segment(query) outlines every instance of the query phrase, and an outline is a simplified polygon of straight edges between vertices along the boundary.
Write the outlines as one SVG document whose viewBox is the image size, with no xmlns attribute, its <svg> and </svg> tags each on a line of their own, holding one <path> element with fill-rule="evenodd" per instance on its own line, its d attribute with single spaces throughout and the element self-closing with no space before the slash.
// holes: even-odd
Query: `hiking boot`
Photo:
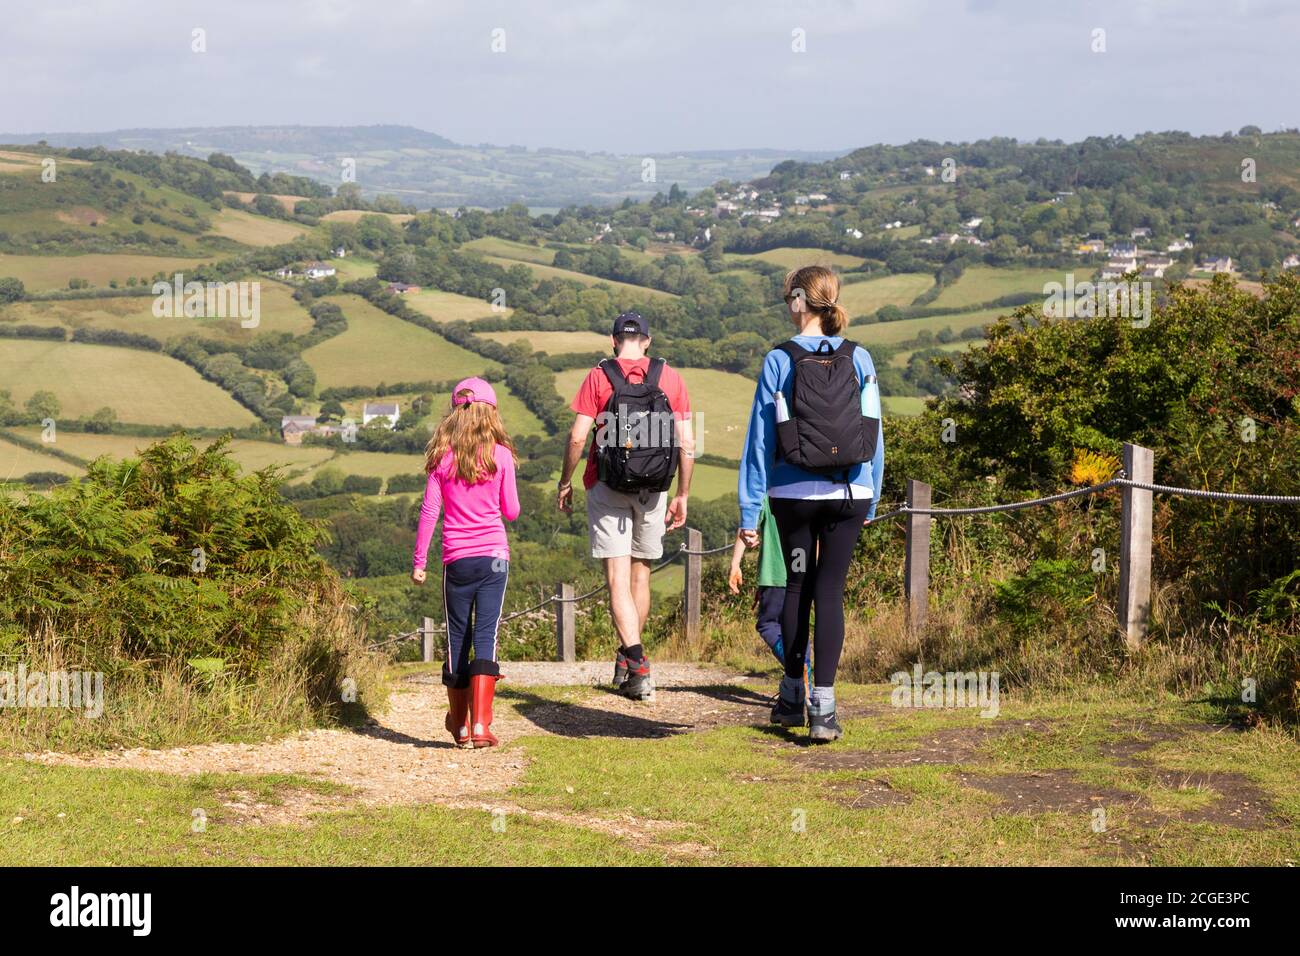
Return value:
<svg viewBox="0 0 1300 956">
<path fill-rule="evenodd" d="M 628 676 L 628 661 L 621 647 L 620 647 L 616 654 L 613 682 L 614 688 L 621 688 Z"/>
<path fill-rule="evenodd" d="M 802 701 L 791 702 L 787 701 L 778 694 L 771 712 L 771 723 L 787 727 L 800 727 L 805 725 L 805 709 Z"/>
<path fill-rule="evenodd" d="M 644 656 L 640 661 L 626 660 L 627 668 L 627 678 L 619 687 L 620 693 L 632 700 L 645 701 L 650 701 L 654 699 L 655 687 L 650 675 L 650 670 L 648 656 Z"/>
<path fill-rule="evenodd" d="M 810 725 L 809 740 L 814 743 L 827 743 L 843 737 L 843 730 L 837 721 L 835 712 L 823 715 L 810 714 Z"/>
</svg>

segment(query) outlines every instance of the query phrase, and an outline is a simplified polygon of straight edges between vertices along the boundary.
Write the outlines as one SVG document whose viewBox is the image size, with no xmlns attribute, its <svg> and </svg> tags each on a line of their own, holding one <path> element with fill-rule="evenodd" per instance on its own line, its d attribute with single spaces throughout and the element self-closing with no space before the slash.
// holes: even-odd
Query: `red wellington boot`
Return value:
<svg viewBox="0 0 1300 956">
<path fill-rule="evenodd" d="M 470 677 L 470 701 L 471 739 L 473 747 L 478 748 L 496 746 L 499 742 L 490 729 L 493 717 L 492 707 L 495 684 L 499 677 L 495 675 L 483 674 L 475 674 Z"/>
<path fill-rule="evenodd" d="M 447 687 L 449 707 L 445 720 L 445 726 L 447 730 L 453 737 L 457 747 L 467 748 L 471 747 L 470 729 L 469 725 L 470 693 L 469 688 L 461 688 Z"/>
</svg>

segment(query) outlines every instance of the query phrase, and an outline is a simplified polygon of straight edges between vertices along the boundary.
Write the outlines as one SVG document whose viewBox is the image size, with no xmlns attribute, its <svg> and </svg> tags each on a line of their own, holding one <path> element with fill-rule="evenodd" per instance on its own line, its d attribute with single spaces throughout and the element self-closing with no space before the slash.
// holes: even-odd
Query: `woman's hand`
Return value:
<svg viewBox="0 0 1300 956">
<path fill-rule="evenodd" d="M 738 563 L 733 563 L 730 568 L 728 579 L 728 584 L 730 591 L 734 594 L 739 594 L 741 585 L 743 581 L 743 573 L 741 567 Z"/>
<path fill-rule="evenodd" d="M 426 573 L 425 569 L 413 569 L 411 576 L 412 581 L 417 584 L 423 584 L 426 579 Z"/>
<path fill-rule="evenodd" d="M 760 538 L 758 532 L 754 529 L 742 529 L 738 532 L 740 537 L 747 547 L 752 548 L 757 547 L 760 543 Z"/>
</svg>

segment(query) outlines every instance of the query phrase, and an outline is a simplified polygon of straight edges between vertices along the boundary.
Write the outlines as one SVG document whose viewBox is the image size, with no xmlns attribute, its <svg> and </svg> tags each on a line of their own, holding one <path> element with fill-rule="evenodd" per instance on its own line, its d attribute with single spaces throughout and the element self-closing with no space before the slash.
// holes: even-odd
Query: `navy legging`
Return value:
<svg viewBox="0 0 1300 956">
<path fill-rule="evenodd" d="M 787 569 L 787 583 L 782 618 L 786 676 L 803 680 L 812 611 L 815 607 L 813 680 L 816 686 L 833 686 L 844 643 L 844 588 L 852 555 L 870 506 L 870 499 L 801 500 L 772 497 L 769 503 L 778 528 Z"/>
<path fill-rule="evenodd" d="M 468 687 L 471 673 L 499 674 L 497 660 L 497 637 L 508 577 L 509 561 L 489 556 L 460 558 L 444 565 L 442 582 L 447 639 L 447 654 L 443 670 L 443 681 L 448 687 Z M 474 663 L 469 662 L 471 644 L 474 651 Z"/>
</svg>

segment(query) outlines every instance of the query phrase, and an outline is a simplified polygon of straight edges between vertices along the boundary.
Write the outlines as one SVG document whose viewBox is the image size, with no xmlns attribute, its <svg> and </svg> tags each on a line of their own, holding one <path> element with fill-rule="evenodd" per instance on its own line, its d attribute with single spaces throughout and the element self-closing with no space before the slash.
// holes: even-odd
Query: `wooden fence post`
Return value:
<svg viewBox="0 0 1300 956">
<path fill-rule="evenodd" d="M 562 662 L 576 662 L 574 588 L 572 584 L 562 582 L 556 585 L 555 620 L 556 648 L 556 660 Z"/>
<path fill-rule="evenodd" d="M 426 663 L 434 662 L 434 623 L 432 618 L 423 616 L 420 631 L 422 642 L 422 661 Z"/>
<path fill-rule="evenodd" d="M 699 530 L 687 528 L 686 533 L 686 546 L 689 552 L 685 554 L 683 592 L 683 636 L 688 644 L 694 644 L 699 637 L 701 607 L 701 588 L 702 554 L 690 552 L 702 552 L 702 536 Z"/>
<path fill-rule="evenodd" d="M 909 512 L 906 517 L 905 560 L 905 604 L 907 627 L 916 634 L 924 627 L 928 612 L 928 599 L 930 544 L 932 516 L 928 514 L 917 514 Z M 906 484 L 906 503 L 909 508 L 927 509 L 931 507 L 932 487 L 926 483 L 909 479 Z"/>
<path fill-rule="evenodd" d="M 1118 602 L 1118 619 L 1128 650 L 1133 651 L 1141 647 L 1147 635 L 1150 609 L 1151 581 L 1153 492 L 1122 485 L 1122 497 L 1120 574 Z M 1153 482 L 1153 450 L 1126 442 L 1123 446 L 1123 467 L 1128 479 L 1149 484 Z"/>
</svg>

